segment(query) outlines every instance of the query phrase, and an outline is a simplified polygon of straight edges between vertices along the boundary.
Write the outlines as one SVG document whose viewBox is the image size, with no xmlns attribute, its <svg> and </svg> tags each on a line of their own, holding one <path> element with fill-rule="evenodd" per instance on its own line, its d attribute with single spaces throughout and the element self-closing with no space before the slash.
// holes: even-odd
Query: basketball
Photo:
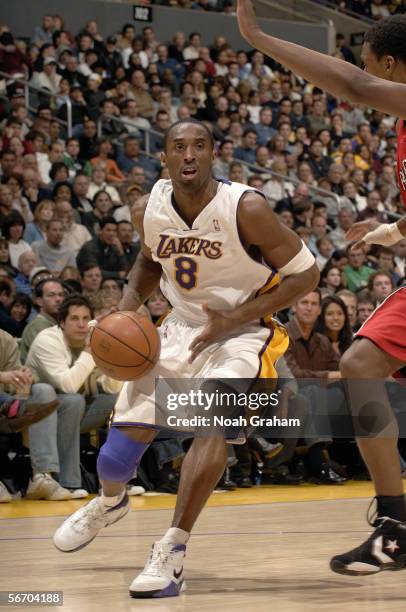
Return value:
<svg viewBox="0 0 406 612">
<path fill-rule="evenodd" d="M 92 333 L 90 343 L 92 355 L 97 365 L 103 373 L 114 379 L 122 381 L 134 380 L 143 376 L 152 369 L 158 360 L 160 352 L 160 339 L 156 327 L 148 318 L 129 311 L 122 311 L 110 314 L 103 318 L 94 329 Z"/>
</svg>

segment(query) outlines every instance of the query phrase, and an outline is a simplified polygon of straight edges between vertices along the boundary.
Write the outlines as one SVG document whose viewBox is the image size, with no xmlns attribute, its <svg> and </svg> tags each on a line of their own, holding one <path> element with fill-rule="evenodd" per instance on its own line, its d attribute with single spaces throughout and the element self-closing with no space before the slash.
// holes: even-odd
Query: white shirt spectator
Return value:
<svg viewBox="0 0 406 612">
<path fill-rule="evenodd" d="M 42 382 L 46 382 L 54 386 L 57 391 L 65 393 L 77 393 L 86 382 L 95 369 L 96 365 L 91 354 L 83 350 L 74 362 L 74 356 L 64 337 L 63 330 L 56 325 L 40 332 L 31 345 L 25 365 L 31 368 L 35 377 Z M 97 381 L 106 393 L 119 393 L 123 382 L 114 380 L 101 373 L 97 377 Z"/>
<path fill-rule="evenodd" d="M 11 265 L 16 268 L 18 267 L 18 261 L 21 254 L 28 250 L 31 250 L 31 246 L 24 240 L 20 239 L 17 243 L 12 243 L 10 240 L 8 247 L 10 258 Z"/>
<path fill-rule="evenodd" d="M 65 229 L 65 233 L 61 245 L 65 248 L 70 250 L 76 256 L 83 244 L 88 241 L 91 240 L 92 236 L 88 230 L 84 225 L 73 222 L 69 229 Z"/>
</svg>

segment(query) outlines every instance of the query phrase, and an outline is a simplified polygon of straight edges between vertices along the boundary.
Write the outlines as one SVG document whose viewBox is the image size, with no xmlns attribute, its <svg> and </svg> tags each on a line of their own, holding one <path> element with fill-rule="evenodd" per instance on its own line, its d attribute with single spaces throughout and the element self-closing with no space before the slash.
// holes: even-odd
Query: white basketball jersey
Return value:
<svg viewBox="0 0 406 612">
<path fill-rule="evenodd" d="M 265 290 L 276 282 L 278 276 L 276 270 L 272 270 L 265 262 L 259 263 L 250 257 L 241 243 L 237 225 L 237 208 L 242 195 L 252 189 L 239 183 L 221 182 L 215 196 L 199 214 L 190 228 L 173 206 L 172 197 L 173 191 L 171 180 L 159 180 L 153 187 L 145 212 L 144 221 L 145 243 L 151 250 L 153 259 L 161 264 L 163 271 L 161 282 L 161 290 L 173 307 L 175 316 L 191 325 L 203 325 L 208 319 L 202 309 L 202 304 L 207 303 L 209 307 L 215 310 L 232 310 L 254 297 L 260 291 Z"/>
</svg>

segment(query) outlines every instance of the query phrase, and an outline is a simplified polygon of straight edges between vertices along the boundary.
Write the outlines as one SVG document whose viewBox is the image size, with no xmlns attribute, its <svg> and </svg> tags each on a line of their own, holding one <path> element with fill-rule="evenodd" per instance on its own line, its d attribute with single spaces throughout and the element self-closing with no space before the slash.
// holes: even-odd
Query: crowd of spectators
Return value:
<svg viewBox="0 0 406 612">
<path fill-rule="evenodd" d="M 375 20 L 380 20 L 388 17 L 392 15 L 405 14 L 406 12 L 406 4 L 405 0 L 329 0 L 328 4 L 334 4 L 338 5 L 339 9 L 345 11 L 350 11 L 360 16 L 360 18 L 367 18 Z M 315 0 L 318 2 L 324 3 L 324 0 Z"/>
<path fill-rule="evenodd" d="M 263 191 L 281 221 L 300 235 L 314 254 L 321 272 L 320 288 L 279 316 L 287 324 L 293 340 L 281 370 L 283 378 L 326 378 L 334 396 L 339 375 L 338 361 L 359 327 L 393 289 L 405 283 L 406 239 L 390 249 L 385 247 L 350 250 L 344 234 L 356 220 L 373 219 L 384 222 L 402 212 L 395 173 L 396 139 L 394 119 L 379 112 L 357 108 L 342 100 L 336 99 L 287 71 L 258 52 L 233 49 L 223 36 L 217 36 L 210 46 L 203 43 L 199 32 L 175 33 L 171 41 L 158 41 L 152 28 L 124 24 L 121 31 L 103 39 L 96 21 L 89 21 L 78 34 L 67 31 L 60 16 L 45 15 L 29 41 L 15 38 L 5 25 L 0 26 L 0 69 L 11 76 L 0 83 L 0 330 L 11 343 L 18 342 L 21 362 L 1 361 L 0 371 L 26 369 L 47 388 L 40 389 L 45 403 L 55 400 L 55 392 L 61 404 L 52 416 L 30 428 L 30 450 L 33 475 L 25 487 L 32 498 L 62 499 L 83 495 L 80 444 L 89 444 L 89 431 L 106 427 L 118 388 L 99 374 L 86 344 L 85 327 L 94 313 L 105 314 L 118 305 L 125 280 L 139 250 L 138 236 L 132 222 L 131 209 L 159 177 L 168 178 L 159 161 L 164 132 L 173 121 L 192 117 L 206 122 L 214 134 L 218 155 L 213 165 L 214 175 L 246 184 Z M 302 475 L 295 473 L 293 443 L 285 439 L 282 454 L 279 441 L 258 439 L 230 453 L 230 471 L 239 486 L 250 486 L 261 469 L 269 482 L 301 482 Z M 186 449 L 179 441 L 154 442 L 143 469 L 143 485 L 171 492 L 176 491 L 176 470 Z M 319 482 L 341 482 L 356 471 L 347 451 L 341 459 L 348 471 L 328 459 L 327 446 L 334 457 L 332 439 L 305 440 L 305 474 Z M 283 388 L 287 410 L 311 416 L 316 400 L 311 389 L 303 393 L 293 383 Z M 23 88 L 11 78 L 22 77 L 40 89 L 34 111 L 27 108 Z M 170 307 L 159 292 L 148 302 L 149 315 L 155 321 Z M 0 479 L 6 480 L 9 472 L 8 455 L 0 443 Z M 67 137 L 67 98 L 73 109 L 73 136 Z M 69 432 L 69 450 L 61 437 L 61 431 Z"/>
</svg>

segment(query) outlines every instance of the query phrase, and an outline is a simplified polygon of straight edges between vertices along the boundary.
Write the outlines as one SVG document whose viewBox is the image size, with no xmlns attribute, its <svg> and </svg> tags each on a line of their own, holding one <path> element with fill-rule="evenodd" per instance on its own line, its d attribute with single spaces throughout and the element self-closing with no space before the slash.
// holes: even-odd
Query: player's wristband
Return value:
<svg viewBox="0 0 406 612">
<path fill-rule="evenodd" d="M 378 244 L 384 246 L 390 246 L 395 244 L 404 238 L 398 227 L 397 222 L 390 224 L 383 224 L 373 230 L 369 232 L 364 236 L 363 241 L 367 244 Z"/>
</svg>

